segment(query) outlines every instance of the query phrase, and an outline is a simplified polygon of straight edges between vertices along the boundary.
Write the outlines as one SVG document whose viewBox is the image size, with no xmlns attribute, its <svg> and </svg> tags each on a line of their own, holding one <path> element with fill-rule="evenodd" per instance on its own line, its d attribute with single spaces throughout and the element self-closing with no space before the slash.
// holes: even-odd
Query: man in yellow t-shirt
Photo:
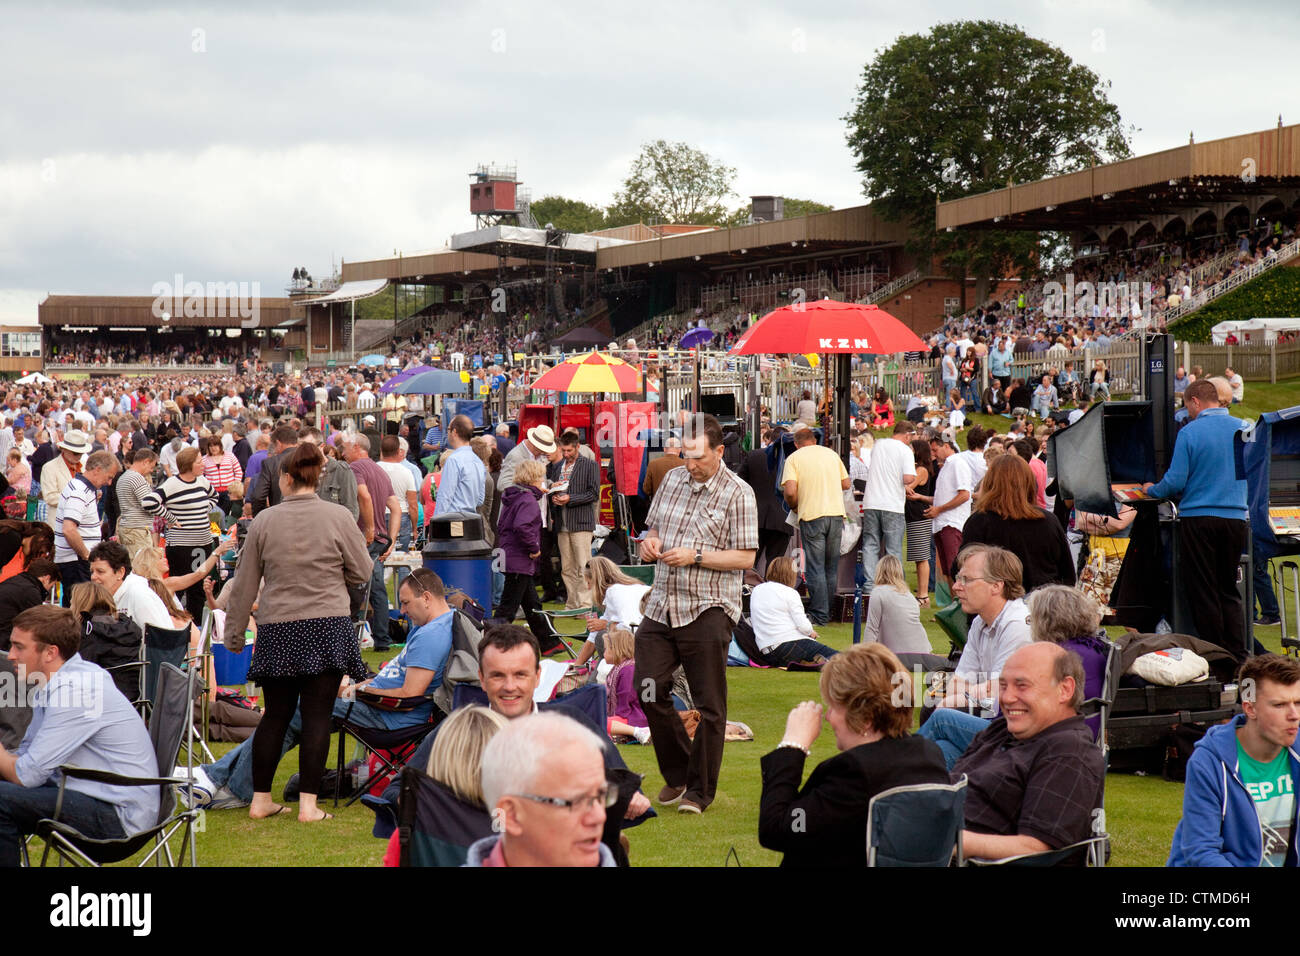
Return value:
<svg viewBox="0 0 1300 956">
<path fill-rule="evenodd" d="M 804 567 L 809 593 L 808 617 L 814 625 L 827 624 L 830 616 L 830 594 L 836 586 L 845 513 L 842 492 L 850 487 L 850 479 L 842 461 L 832 448 L 816 445 L 814 431 L 805 427 L 796 430 L 793 437 L 797 449 L 786 461 L 781 479 L 786 502 L 798 515 Z"/>
</svg>

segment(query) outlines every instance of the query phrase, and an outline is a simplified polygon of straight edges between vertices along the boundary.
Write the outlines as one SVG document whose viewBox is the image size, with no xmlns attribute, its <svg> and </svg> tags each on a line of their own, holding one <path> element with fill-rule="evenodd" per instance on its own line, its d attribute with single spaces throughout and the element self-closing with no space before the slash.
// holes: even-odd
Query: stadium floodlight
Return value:
<svg viewBox="0 0 1300 956">
<path fill-rule="evenodd" d="M 693 256 L 695 261 L 699 261 L 701 260 L 701 256 L 697 254 L 697 255 Z"/>
<path fill-rule="evenodd" d="M 1171 179 L 1167 182 L 1169 186 L 1176 186 L 1179 180 L 1175 179 Z"/>
<path fill-rule="evenodd" d="M 170 321 L 171 316 L 168 312 L 164 311 L 160 314 L 161 321 L 165 323 Z"/>
<path fill-rule="evenodd" d="M 1101 198 L 1104 200 L 1108 200 L 1112 198 L 1112 193 L 1103 193 Z"/>
<path fill-rule="evenodd" d="M 1003 217 L 999 215 L 994 217 L 993 221 L 996 223 L 1001 222 Z"/>
<path fill-rule="evenodd" d="M 954 227 L 950 226 L 946 228 L 946 232 L 951 233 L 955 231 Z"/>
<path fill-rule="evenodd" d="M 792 247 L 796 247 L 798 246 L 798 242 L 796 239 L 795 241 L 791 241 L 791 245 Z"/>
<path fill-rule="evenodd" d="M 648 267 L 653 268 L 655 264 L 652 260 L 648 263 Z"/>
<path fill-rule="evenodd" d="M 743 248 L 739 251 L 742 255 L 747 254 L 747 249 Z"/>
<path fill-rule="evenodd" d="M 1055 205 L 1048 205 L 1044 208 L 1046 212 L 1051 212 L 1055 211 L 1056 207 Z"/>
</svg>

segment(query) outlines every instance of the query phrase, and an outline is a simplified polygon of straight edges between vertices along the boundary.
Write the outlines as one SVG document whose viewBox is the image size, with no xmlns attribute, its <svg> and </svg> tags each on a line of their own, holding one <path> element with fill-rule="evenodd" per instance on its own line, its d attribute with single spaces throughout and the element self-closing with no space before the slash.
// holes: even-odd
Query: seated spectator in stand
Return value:
<svg viewBox="0 0 1300 956">
<path fill-rule="evenodd" d="M 883 386 L 878 386 L 875 391 L 872 403 L 872 428 L 885 428 L 892 427 L 895 423 L 893 403 Z"/>
<path fill-rule="evenodd" d="M 429 696 L 442 682 L 452 643 L 453 612 L 445 599 L 444 585 L 438 575 L 427 568 L 413 570 L 398 588 L 400 608 L 414 626 L 399 654 L 381 667 L 377 676 L 358 684 L 344 676 L 332 714 L 365 727 L 393 730 L 442 719 L 432 699 L 411 710 L 398 711 L 357 699 L 358 691 L 385 698 L 408 698 Z M 212 798 L 210 809 L 248 806 L 253 800 L 253 742 L 257 733 L 214 763 L 200 767 L 196 781 Z M 301 732 L 301 712 L 296 710 L 285 736 L 282 755 L 297 745 Z"/>
<path fill-rule="evenodd" d="M 9 657 L 31 679 L 43 677 L 43 686 L 32 692 L 33 716 L 21 743 L 13 753 L 0 744 L 0 866 L 19 866 L 21 841 L 43 820 L 59 814 L 59 819 L 94 839 L 119 839 L 139 832 L 156 823 L 159 806 L 158 788 L 120 786 L 92 780 L 70 778 L 62 795 L 56 780 L 61 766 L 68 765 L 138 777 L 157 777 L 159 773 L 149 732 L 139 715 L 100 667 L 84 661 L 78 653 L 82 629 L 73 611 L 42 604 L 26 610 L 14 619 Z"/>
<path fill-rule="evenodd" d="M 1056 388 L 1052 383 L 1052 375 L 1044 374 L 1039 385 L 1033 390 L 1031 411 L 1040 418 L 1047 418 L 1051 411 L 1060 407 L 1060 399 Z"/>
<path fill-rule="evenodd" d="M 822 731 L 823 706 L 808 700 L 791 710 L 780 745 L 761 759 L 763 787 L 760 804 L 759 843 L 766 848 L 784 853 L 781 866 L 862 867 L 866 862 L 866 824 L 870 798 L 891 787 L 948 782 L 940 751 L 929 741 L 910 735 L 911 707 L 894 705 L 897 688 L 911 688 L 910 678 L 897 657 L 881 644 L 858 644 L 828 660 L 820 673 L 820 690 L 838 754 L 820 763 L 800 788 L 809 749 Z M 882 589 L 877 586 L 872 603 Z"/>
<path fill-rule="evenodd" d="M 1062 848 L 1092 836 L 1095 812 L 1102 804 L 1105 768 L 1103 756 L 1078 711 L 1084 698 L 1084 672 L 1078 656 L 1058 645 L 1040 642 L 1019 648 L 1008 658 L 997 679 L 1002 713 L 977 735 L 950 773 L 953 782 L 968 777 L 962 845 L 967 858 L 995 859 Z"/>
<path fill-rule="evenodd" d="M 440 727 L 439 741 L 433 746 L 424 772 L 447 789 L 462 803 L 482 809 L 484 821 L 489 817 L 483 799 L 481 782 L 482 754 L 488 743 L 508 722 L 505 717 L 486 707 L 472 706 L 460 709 L 448 717 Z M 384 867 L 398 867 L 400 862 L 400 830 L 393 831 L 384 859 Z"/>
<path fill-rule="evenodd" d="M 607 782 L 602 762 L 603 742 L 584 725 L 561 714 L 536 714 L 520 718 L 498 732 L 484 750 L 482 761 L 482 794 L 499 832 L 470 846 L 467 867 L 544 866 L 617 866 L 613 854 L 601 840 L 607 809 L 618 800 L 618 789 Z"/>
<path fill-rule="evenodd" d="M 1175 831 L 1167 866 L 1210 867 L 1295 867 L 1300 864 L 1296 841 L 1300 828 L 1300 756 L 1295 742 L 1300 724 L 1300 661 L 1270 653 L 1249 658 L 1238 674 L 1242 712 L 1228 723 L 1212 726 L 1196 744 L 1187 765 L 1182 817 Z"/>
<path fill-rule="evenodd" d="M 764 655 L 763 663 L 775 666 L 801 665 L 819 667 L 838 652 L 819 641 L 818 636 L 805 612 L 801 598 L 795 588 L 797 573 L 791 558 L 779 557 L 771 561 L 766 570 L 766 581 L 753 589 L 750 599 L 750 620 L 758 648 Z"/>
<path fill-rule="evenodd" d="M 608 717 L 606 731 L 611 738 L 633 738 L 641 745 L 650 741 L 650 733 L 644 713 L 641 708 L 634 683 L 634 660 L 635 652 L 634 639 L 631 631 L 617 627 L 609 631 L 605 641 L 604 659 L 611 669 L 605 679 L 607 691 L 607 709 Z"/>
<path fill-rule="evenodd" d="M 134 621 L 144 634 L 150 626 L 164 630 L 174 630 L 173 620 L 167 605 L 150 586 L 147 579 L 131 571 L 131 564 L 126 548 L 117 541 L 105 541 L 96 545 L 89 553 L 91 580 L 105 588 L 113 597 L 116 607 Z"/>
<path fill-rule="evenodd" d="M 7 466 L 5 478 L 15 493 L 24 498 L 30 494 L 32 481 L 32 473 L 20 449 L 15 447 L 10 449 L 7 456 Z"/>
<path fill-rule="evenodd" d="M 1055 583 L 1073 585 L 1075 581 L 1074 563 L 1060 521 L 1037 505 L 1038 485 L 1033 469 L 1017 455 L 1004 455 L 994 460 L 989 466 L 971 514 L 962 528 L 962 546 L 981 543 L 1008 549 L 1019 558 L 1023 571 L 1023 588 L 1027 593 L 1044 584 Z"/>
<path fill-rule="evenodd" d="M 1007 390 L 1007 403 L 1013 415 L 1023 415 L 1029 412 L 1033 403 L 1033 393 L 1023 379 L 1013 378 Z"/>
<path fill-rule="evenodd" d="M 870 599 L 862 639 L 863 643 L 879 642 L 895 654 L 931 654 L 931 645 L 919 617 L 920 605 L 907 584 L 902 564 L 894 555 L 884 555 L 876 566 L 875 583 Z"/>
<path fill-rule="evenodd" d="M 536 703 L 533 698 L 540 683 L 540 649 L 536 639 L 528 630 L 514 625 L 499 625 L 489 628 L 479 644 L 479 679 L 491 709 L 511 720 L 538 711 L 564 714 L 581 723 L 593 732 L 603 735 L 603 728 L 595 724 L 581 711 L 565 703 L 563 699 Z M 411 758 L 417 767 L 427 762 L 441 729 L 441 724 L 425 740 Z M 651 809 L 649 800 L 639 790 L 631 801 L 626 814 L 626 820 L 636 820 Z M 610 741 L 604 751 L 606 770 L 619 771 L 628 769 L 617 748 Z M 384 798 L 396 804 L 398 784 L 393 783 L 384 791 Z"/>
<path fill-rule="evenodd" d="M 953 678 L 938 707 L 968 709 L 979 707 L 990 716 L 997 714 L 997 681 L 1003 665 L 1014 651 L 1031 640 L 1022 582 L 1023 574 L 1019 559 L 1007 550 L 977 543 L 961 549 L 956 560 L 953 593 L 971 619 L 967 640 Z M 921 727 L 922 735 L 929 736 L 925 729 L 928 722 Z"/>
<path fill-rule="evenodd" d="M 587 621 L 588 636 L 575 662 L 582 665 L 595 654 L 604 656 L 603 633 L 615 626 L 633 629 L 640 624 L 642 599 L 650 590 L 649 586 L 625 574 L 608 557 L 596 556 L 589 560 L 584 571 L 587 586 L 591 589 L 594 606 L 602 608 L 600 616 Z"/>
<path fill-rule="evenodd" d="M 1102 613 L 1095 600 L 1083 592 L 1063 585 L 1047 585 L 1030 594 L 1027 600 L 1032 641 L 1059 644 L 1079 657 L 1084 673 L 1084 700 L 1100 698 L 1104 690 L 1109 647 L 1100 625 Z M 989 725 L 990 720 L 958 709 L 944 708 L 935 711 L 922 727 L 922 735 L 936 742 L 943 752 L 950 770 L 966 750 L 975 736 Z M 1095 740 L 1100 728 L 1100 715 L 1087 718 L 1085 722 Z"/>
</svg>

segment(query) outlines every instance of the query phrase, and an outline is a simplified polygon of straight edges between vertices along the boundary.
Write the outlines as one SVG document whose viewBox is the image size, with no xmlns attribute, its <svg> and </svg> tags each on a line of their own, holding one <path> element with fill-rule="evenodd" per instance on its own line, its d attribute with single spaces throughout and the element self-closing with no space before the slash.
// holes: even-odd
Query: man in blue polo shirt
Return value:
<svg viewBox="0 0 1300 956">
<path fill-rule="evenodd" d="M 1248 654 L 1243 605 L 1237 586 L 1238 564 L 1248 542 L 1247 486 L 1236 474 L 1234 439 L 1242 423 L 1221 406 L 1215 385 L 1205 378 L 1189 384 L 1183 395 L 1189 423 L 1178 433 L 1170 466 L 1161 482 L 1143 486 L 1149 495 L 1159 498 L 1178 497 L 1180 518 L 1179 557 L 1183 579 L 1178 583 L 1186 598 L 1197 635 L 1225 648 L 1241 660 Z"/>
<path fill-rule="evenodd" d="M 415 626 L 399 654 L 384 665 L 376 677 L 357 685 L 345 677 L 332 713 L 337 717 L 345 717 L 357 725 L 382 729 L 396 729 L 440 719 L 431 700 L 410 710 L 394 711 L 356 700 L 357 690 L 391 698 L 423 697 L 441 685 L 452 644 L 453 609 L 446 602 L 442 580 L 430 569 L 416 569 L 402 581 L 398 595 L 401 608 Z M 196 796 L 203 801 L 210 795 L 209 810 L 247 806 L 253 795 L 252 768 L 252 736 L 215 763 L 199 768 L 196 778 Z M 288 727 L 282 753 L 296 747 L 301 731 L 301 714 L 297 711 Z"/>
</svg>

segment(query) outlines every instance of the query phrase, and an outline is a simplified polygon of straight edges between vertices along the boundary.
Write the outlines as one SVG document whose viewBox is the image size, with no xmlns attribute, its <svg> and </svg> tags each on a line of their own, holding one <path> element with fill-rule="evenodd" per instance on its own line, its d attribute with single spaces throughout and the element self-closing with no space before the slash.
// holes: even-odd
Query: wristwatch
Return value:
<svg viewBox="0 0 1300 956">
<path fill-rule="evenodd" d="M 701 567 L 703 558 L 702 549 L 697 548 L 694 559 L 694 564 Z"/>
</svg>

